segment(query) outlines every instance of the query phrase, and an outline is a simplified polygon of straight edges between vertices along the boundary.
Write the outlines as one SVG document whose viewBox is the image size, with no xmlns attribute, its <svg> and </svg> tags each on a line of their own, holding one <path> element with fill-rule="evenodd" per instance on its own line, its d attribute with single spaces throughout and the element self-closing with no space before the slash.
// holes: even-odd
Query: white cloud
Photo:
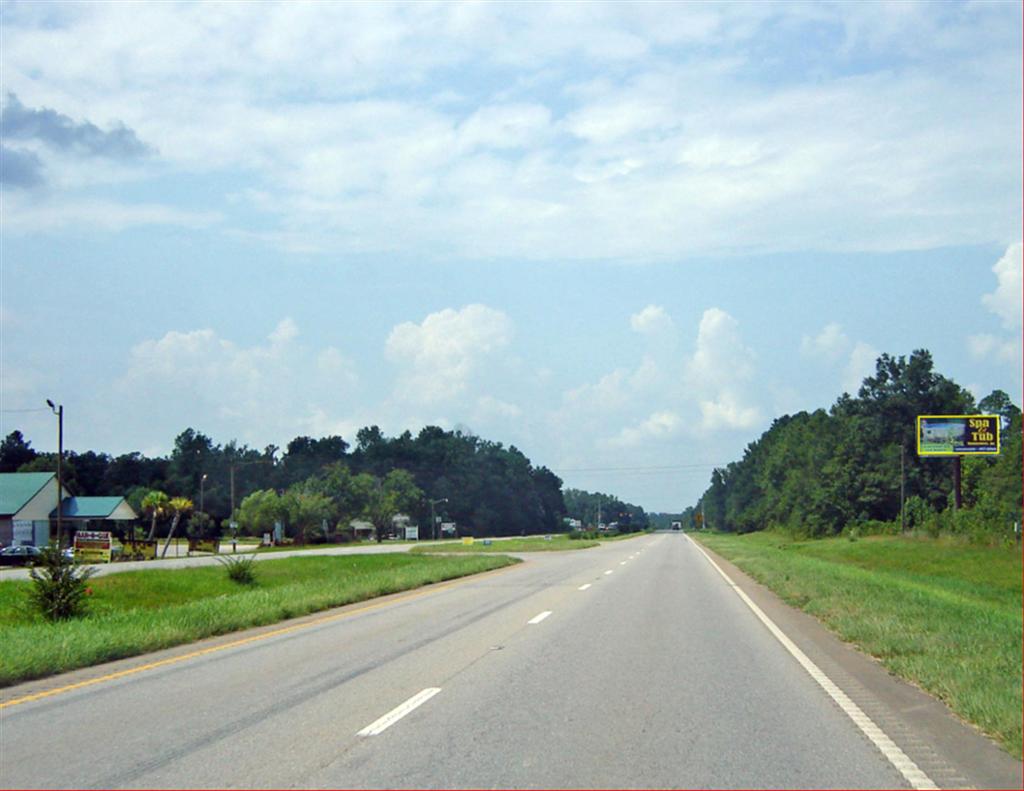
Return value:
<svg viewBox="0 0 1024 791">
<path fill-rule="evenodd" d="M 638 313 L 631 316 L 630 325 L 633 331 L 649 335 L 670 332 L 674 329 L 674 323 L 662 306 L 649 305 Z"/>
<path fill-rule="evenodd" d="M 1005 253 L 993 267 L 998 283 L 995 291 L 982 297 L 982 302 L 993 312 L 1001 318 L 1004 326 L 1008 329 L 1020 329 L 1022 325 L 1022 290 L 1024 290 L 1024 276 L 1022 270 L 1022 242 L 1017 242 L 1009 247 Z"/>
<path fill-rule="evenodd" d="M 125 420 L 141 435 L 147 435 L 153 410 L 160 410 L 162 426 L 176 419 L 182 427 L 191 424 L 199 414 L 218 421 L 219 425 L 201 427 L 205 430 L 250 441 L 271 436 L 284 440 L 300 431 L 337 425 L 352 425 L 336 414 L 350 398 L 359 381 L 352 364 L 333 346 L 316 352 L 296 344 L 299 331 L 293 320 L 284 318 L 268 336 L 266 344 L 242 347 L 208 328 L 188 331 L 170 331 L 160 338 L 141 341 L 132 348 L 124 375 L 115 383 Z"/>
<path fill-rule="evenodd" d="M 875 373 L 875 364 L 881 352 L 865 342 L 858 342 L 851 351 L 849 359 L 844 369 L 842 381 L 842 386 L 845 392 L 856 395 L 860 388 L 864 379 Z"/>
<path fill-rule="evenodd" d="M 760 412 L 756 407 L 743 405 L 734 394 L 724 391 L 716 401 L 700 401 L 700 407 L 702 418 L 702 427 L 707 430 L 713 430 L 721 428 L 730 429 L 748 429 L 754 427 L 760 420 Z"/>
<path fill-rule="evenodd" d="M 261 4 L 254 5 L 78 4 L 54 12 L 26 3 L 7 12 L 3 32 L 5 83 L 27 104 L 109 126 L 121 120 L 161 154 L 133 179 L 199 174 L 271 196 L 268 215 L 240 221 L 238 231 L 262 234 L 289 250 L 364 251 L 425 250 L 463 257 L 670 259 L 729 250 L 916 249 L 1005 238 L 1019 226 L 1019 87 L 1012 75 L 1020 47 L 1003 33 L 1017 13 L 993 3 L 966 14 L 883 14 L 876 20 L 847 4 L 810 9 L 792 4 L 737 5 L 449 4 Z M 173 211 L 150 205 L 96 225 L 109 230 L 141 223 L 210 225 L 217 216 L 196 215 L 184 203 Z M 50 212 L 44 225 L 87 223 L 76 197 L 64 196 L 68 208 Z M 843 56 L 813 43 L 825 29 L 847 36 Z M 77 190 L 115 177 L 101 172 L 99 179 L 76 177 Z M 864 52 L 878 69 L 849 69 Z M 899 69 L 888 68 L 890 55 L 911 59 Z M 797 39 L 803 62 L 790 63 Z"/>
<path fill-rule="evenodd" d="M 482 423 L 486 423 L 494 419 L 513 419 L 522 416 L 522 409 L 512 403 L 487 395 L 478 399 L 474 416 L 474 420 Z"/>
<path fill-rule="evenodd" d="M 624 428 L 619 434 L 607 443 L 612 447 L 637 447 L 655 441 L 670 439 L 677 436 L 685 423 L 678 414 L 668 410 L 655 412 L 636 426 Z"/>
<path fill-rule="evenodd" d="M 822 359 L 832 362 L 838 361 L 847 351 L 850 347 L 850 341 L 838 323 L 832 322 L 827 325 L 815 336 L 803 336 L 801 344 L 801 354 L 809 358 Z"/>
<path fill-rule="evenodd" d="M 742 341 L 738 322 L 726 312 L 718 308 L 710 308 L 704 312 L 699 327 L 695 350 L 687 365 L 688 386 L 696 393 L 702 418 L 701 425 L 704 430 L 750 428 L 760 419 L 760 410 L 743 397 L 754 375 L 754 354 Z"/>
<path fill-rule="evenodd" d="M 429 403 L 452 399 L 464 392 L 480 362 L 509 343 L 513 334 L 513 323 L 503 312 L 480 304 L 473 304 L 458 310 L 450 308 L 428 315 L 421 324 L 407 322 L 394 327 L 386 342 L 386 355 L 400 366 L 396 395 L 400 400 Z"/>
<path fill-rule="evenodd" d="M 1005 362 L 1020 362 L 1020 346 L 1017 341 L 1005 340 L 990 334 L 976 334 L 968 337 L 968 349 L 970 354 L 974 359 L 981 360 Z"/>
</svg>

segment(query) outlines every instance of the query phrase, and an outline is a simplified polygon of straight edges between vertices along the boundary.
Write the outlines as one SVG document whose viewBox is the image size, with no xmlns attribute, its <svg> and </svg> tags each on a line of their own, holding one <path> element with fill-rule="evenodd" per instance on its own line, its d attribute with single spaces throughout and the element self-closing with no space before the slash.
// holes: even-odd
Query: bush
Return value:
<svg viewBox="0 0 1024 791">
<path fill-rule="evenodd" d="M 86 609 L 85 597 L 91 594 L 91 589 L 87 585 L 88 580 L 96 573 L 96 568 L 79 566 L 64 556 L 60 548 L 53 543 L 43 549 L 36 566 L 31 569 L 30 574 L 32 585 L 28 595 L 30 606 L 50 621 L 67 620 L 84 614 Z"/>
<path fill-rule="evenodd" d="M 228 577 L 233 581 L 242 585 L 253 585 L 256 583 L 255 564 L 255 554 L 245 556 L 218 556 L 217 559 L 226 569 Z"/>
</svg>

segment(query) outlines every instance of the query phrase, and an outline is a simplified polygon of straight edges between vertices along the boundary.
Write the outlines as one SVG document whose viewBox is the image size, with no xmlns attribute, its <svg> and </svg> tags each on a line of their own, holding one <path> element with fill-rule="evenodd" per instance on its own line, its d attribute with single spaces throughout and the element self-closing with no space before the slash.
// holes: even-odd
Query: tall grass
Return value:
<svg viewBox="0 0 1024 791">
<path fill-rule="evenodd" d="M 98 577 L 91 580 L 90 612 L 87 617 L 55 623 L 47 622 L 27 606 L 29 581 L 2 581 L 0 585 L 0 686 L 178 645 L 203 638 L 270 623 L 474 573 L 498 568 L 519 561 L 503 556 L 454 557 L 386 554 L 380 555 L 288 558 L 259 564 L 257 584 L 243 587 L 231 581 L 220 566 L 173 570 L 156 569 Z"/>
<path fill-rule="evenodd" d="M 1022 571 L 1020 550 L 966 545 L 958 541 L 880 536 L 851 541 L 842 538 L 798 541 L 773 533 L 756 533 L 743 536 L 700 534 L 697 538 L 790 602 L 818 618 L 841 637 L 881 660 L 889 670 L 921 686 L 947 703 L 952 710 L 1000 741 L 1007 750 L 1020 758 L 1022 750 Z"/>
</svg>

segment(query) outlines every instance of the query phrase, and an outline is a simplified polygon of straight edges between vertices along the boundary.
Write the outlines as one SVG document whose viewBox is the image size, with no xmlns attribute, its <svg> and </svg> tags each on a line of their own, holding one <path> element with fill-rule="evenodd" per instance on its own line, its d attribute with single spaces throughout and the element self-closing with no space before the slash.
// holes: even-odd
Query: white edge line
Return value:
<svg viewBox="0 0 1024 791">
<path fill-rule="evenodd" d="M 441 688 L 426 688 L 357 733 L 358 736 L 374 736 L 379 734 L 441 691 Z"/>
<path fill-rule="evenodd" d="M 932 791 L 939 788 L 855 703 L 779 628 L 719 566 L 696 541 L 687 535 L 687 537 L 744 602 L 778 640 L 849 717 L 854 723 L 911 785 L 915 789 L 922 791 Z"/>
<path fill-rule="evenodd" d="M 531 625 L 540 623 L 542 621 L 552 614 L 552 611 L 545 611 L 540 613 L 527 622 Z"/>
<path fill-rule="evenodd" d="M 607 570 L 603 573 L 606 575 L 609 575 L 613 573 L 613 570 Z"/>
<path fill-rule="evenodd" d="M 591 583 L 587 583 L 583 585 L 581 585 L 577 590 L 584 591 L 591 587 Z"/>
</svg>

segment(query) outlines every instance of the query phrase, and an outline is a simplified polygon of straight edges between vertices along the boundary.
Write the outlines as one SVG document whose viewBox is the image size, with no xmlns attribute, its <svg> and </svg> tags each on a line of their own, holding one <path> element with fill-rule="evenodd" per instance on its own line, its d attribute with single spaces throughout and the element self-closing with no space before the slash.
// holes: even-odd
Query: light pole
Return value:
<svg viewBox="0 0 1024 791">
<path fill-rule="evenodd" d="M 432 527 L 432 536 L 436 541 L 438 537 L 438 531 L 434 508 L 435 504 L 444 503 L 448 503 L 448 498 L 442 498 L 435 500 L 430 500 Z"/>
<path fill-rule="evenodd" d="M 58 550 L 61 548 L 62 540 L 62 467 L 63 445 L 63 405 L 55 406 L 54 402 L 47 398 L 46 402 L 53 412 L 58 418 L 58 446 L 57 469 L 57 541 Z"/>
<path fill-rule="evenodd" d="M 200 512 L 205 514 L 204 507 L 204 494 L 205 482 L 208 476 L 205 472 L 201 477 L 200 504 Z"/>
</svg>

